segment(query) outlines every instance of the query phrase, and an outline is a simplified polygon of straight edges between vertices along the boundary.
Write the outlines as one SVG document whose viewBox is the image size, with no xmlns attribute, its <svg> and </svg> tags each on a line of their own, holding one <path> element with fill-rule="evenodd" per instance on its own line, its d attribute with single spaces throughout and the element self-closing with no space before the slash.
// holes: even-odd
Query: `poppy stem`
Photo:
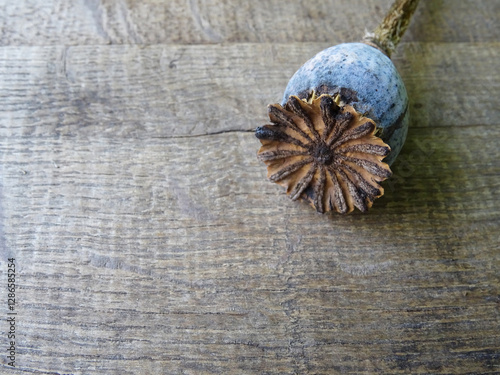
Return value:
<svg viewBox="0 0 500 375">
<path fill-rule="evenodd" d="M 395 0 L 393 4 L 383 20 L 373 33 L 369 33 L 364 37 L 363 42 L 379 49 L 389 57 L 391 56 L 409 25 L 412 16 L 418 6 L 419 0 Z"/>
</svg>

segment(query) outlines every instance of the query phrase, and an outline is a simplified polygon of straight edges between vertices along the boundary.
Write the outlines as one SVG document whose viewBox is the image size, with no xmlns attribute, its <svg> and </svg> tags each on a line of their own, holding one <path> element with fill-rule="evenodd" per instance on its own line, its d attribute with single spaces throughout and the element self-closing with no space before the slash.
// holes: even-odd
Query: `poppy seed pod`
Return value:
<svg viewBox="0 0 500 375">
<path fill-rule="evenodd" d="M 375 122 L 377 129 L 376 134 L 392 149 L 384 161 L 390 165 L 395 160 L 401 149 L 406 138 L 409 120 L 408 101 L 406 89 L 400 76 L 391 60 L 378 49 L 363 43 L 345 43 L 323 50 L 307 62 L 293 75 L 286 88 L 281 105 L 285 106 L 291 95 L 307 100 L 313 93 L 318 96 L 327 94 L 333 97 L 339 95 L 340 105 L 346 104 L 351 106 L 359 113 Z"/>
<path fill-rule="evenodd" d="M 262 144 L 257 157 L 268 165 L 268 179 L 285 187 L 287 193 L 293 200 L 302 199 L 307 201 L 319 212 L 335 211 L 347 214 L 356 208 L 365 213 L 372 205 L 374 200 L 385 193 L 380 183 L 391 176 L 390 165 L 394 162 L 404 143 L 407 133 L 409 121 L 408 98 L 404 84 L 389 56 L 396 46 L 409 23 L 410 18 L 417 6 L 419 0 L 396 0 L 388 14 L 379 27 L 361 43 L 345 43 L 323 50 L 304 64 L 291 78 L 285 90 L 281 104 L 275 104 L 268 107 L 271 124 L 258 127 L 255 134 Z"/>
</svg>

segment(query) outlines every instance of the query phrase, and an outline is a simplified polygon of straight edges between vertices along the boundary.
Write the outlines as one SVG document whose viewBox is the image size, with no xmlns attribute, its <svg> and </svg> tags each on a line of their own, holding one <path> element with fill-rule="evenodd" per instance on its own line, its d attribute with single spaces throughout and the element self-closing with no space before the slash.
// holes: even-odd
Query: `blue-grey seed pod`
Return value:
<svg viewBox="0 0 500 375">
<path fill-rule="evenodd" d="M 377 127 L 377 135 L 391 147 L 390 154 L 383 160 L 391 166 L 400 151 L 406 138 L 409 120 L 408 99 L 405 86 L 392 61 L 380 50 L 367 44 L 361 43 L 345 43 L 324 50 L 305 63 L 293 76 L 286 87 L 282 102 L 283 107 L 291 96 L 296 96 L 301 99 L 309 99 L 312 95 L 319 96 L 326 93 L 332 96 L 340 95 L 340 102 L 354 107 L 356 111 L 374 121 Z"/>
<path fill-rule="evenodd" d="M 287 86 L 281 103 L 268 106 L 270 124 L 257 127 L 255 134 L 262 144 L 257 156 L 267 165 L 268 179 L 286 188 L 287 195 L 293 200 L 303 200 L 308 202 L 320 213 L 332 212 L 349 213 L 356 208 L 363 212 L 367 211 L 376 199 L 384 194 L 382 183 L 393 174 L 390 167 L 400 152 L 407 134 L 409 120 L 407 92 L 401 78 L 389 57 L 401 39 L 420 0 L 395 0 L 385 17 L 373 33 L 366 34 L 362 43 L 345 43 L 324 50 L 305 63 L 293 76 Z"/>
</svg>

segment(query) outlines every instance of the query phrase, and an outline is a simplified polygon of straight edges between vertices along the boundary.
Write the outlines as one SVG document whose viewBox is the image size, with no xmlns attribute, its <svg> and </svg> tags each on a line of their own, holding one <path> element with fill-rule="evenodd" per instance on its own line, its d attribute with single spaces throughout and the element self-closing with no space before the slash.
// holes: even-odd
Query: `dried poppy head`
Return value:
<svg viewBox="0 0 500 375">
<path fill-rule="evenodd" d="M 269 179 L 287 188 L 287 194 L 294 200 L 301 198 L 307 200 L 320 212 L 336 211 L 342 213 L 349 213 L 356 207 L 364 213 L 373 203 L 374 199 L 384 194 L 380 183 L 391 175 L 389 166 L 394 162 L 404 143 L 407 133 L 409 121 L 408 98 L 404 84 L 390 57 L 403 35 L 420 0 L 395 0 L 386 16 L 374 32 L 365 36 L 362 43 L 346 43 L 325 49 L 309 60 L 293 75 L 286 88 L 281 105 L 269 105 L 269 114 L 272 124 L 256 128 L 256 135 L 263 144 L 258 153 L 259 158 L 267 164 Z"/>
<path fill-rule="evenodd" d="M 272 124 L 257 128 L 256 135 L 262 144 L 258 154 L 259 159 L 268 165 L 268 179 L 287 188 L 287 193 L 293 200 L 302 199 L 309 201 L 318 212 L 336 211 L 340 213 L 349 213 L 356 207 L 363 212 L 370 208 L 375 198 L 379 197 L 384 193 L 380 183 L 391 175 L 390 167 L 382 161 L 390 151 L 390 147 L 379 138 L 375 136 L 376 128 L 374 121 L 362 116 L 350 105 L 339 106 L 340 95 L 334 97 L 325 94 L 318 97 L 313 94 L 307 101 L 291 95 L 283 108 L 280 104 L 269 105 L 269 114 Z"/>
</svg>

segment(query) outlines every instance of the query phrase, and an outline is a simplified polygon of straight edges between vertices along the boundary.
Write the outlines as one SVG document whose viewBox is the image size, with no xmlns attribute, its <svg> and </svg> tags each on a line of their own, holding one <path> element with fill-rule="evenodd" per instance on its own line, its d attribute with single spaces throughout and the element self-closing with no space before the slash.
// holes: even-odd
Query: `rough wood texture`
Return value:
<svg viewBox="0 0 500 375">
<path fill-rule="evenodd" d="M 411 97 L 412 122 L 407 142 L 393 169 L 396 175 L 384 184 L 386 192 L 367 215 L 322 216 L 305 204 L 290 201 L 280 187 L 266 181 L 266 167 L 255 158 L 259 145 L 251 130 L 267 121 L 266 104 L 279 101 L 289 76 L 306 60 L 327 45 L 356 39 L 382 16 L 391 1 L 329 1 L 315 9 L 312 2 L 289 1 L 285 13 L 280 2 L 198 1 L 161 1 L 3 2 L 0 56 L 0 260 L 2 319 L 0 347 L 6 348 L 6 258 L 15 257 L 18 271 L 16 343 L 16 370 L 8 366 L 5 354 L 0 355 L 1 373 L 68 374 L 404 374 L 408 373 L 473 374 L 500 373 L 500 128 L 499 17 L 500 1 L 422 1 L 415 20 L 393 57 Z M 333 9 L 343 9 L 341 18 Z"/>
<path fill-rule="evenodd" d="M 181 44 L 231 42 L 270 42 L 281 43 L 306 42 L 357 41 L 363 37 L 365 29 L 371 31 L 379 24 L 393 0 L 341 0 L 307 1 L 292 0 L 285 3 L 279 0 L 258 1 L 210 0 L 76 0 L 14 1 L 0 0 L 2 6 L 0 37 L 0 45 L 19 45 L 140 44 L 176 43 Z M 404 37 L 406 41 L 437 42 L 460 42 L 497 41 L 500 33 L 500 6 L 497 0 L 422 0 L 412 25 Z"/>
</svg>

